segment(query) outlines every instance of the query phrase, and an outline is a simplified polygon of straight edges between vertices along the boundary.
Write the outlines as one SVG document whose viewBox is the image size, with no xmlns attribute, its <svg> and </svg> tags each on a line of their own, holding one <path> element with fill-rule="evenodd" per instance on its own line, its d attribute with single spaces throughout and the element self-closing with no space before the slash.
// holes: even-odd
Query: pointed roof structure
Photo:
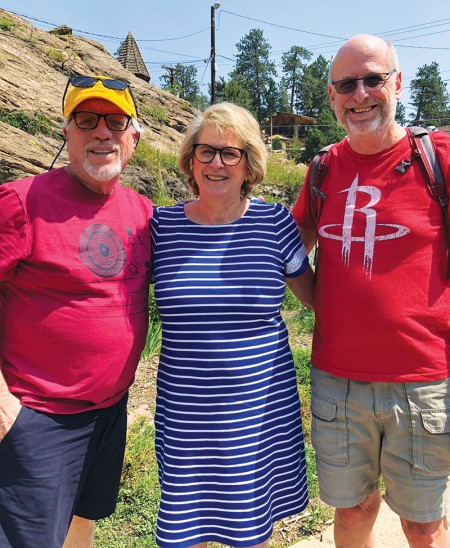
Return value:
<svg viewBox="0 0 450 548">
<path fill-rule="evenodd" d="M 118 61 L 128 70 L 138 77 L 148 82 L 150 81 L 150 75 L 147 69 L 134 37 L 130 31 L 121 46 L 118 52 Z"/>
</svg>

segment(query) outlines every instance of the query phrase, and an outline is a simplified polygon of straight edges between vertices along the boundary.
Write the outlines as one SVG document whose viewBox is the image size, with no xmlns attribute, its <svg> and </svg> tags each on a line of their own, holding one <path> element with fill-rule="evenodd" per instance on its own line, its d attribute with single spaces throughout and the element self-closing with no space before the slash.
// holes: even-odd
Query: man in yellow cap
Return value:
<svg viewBox="0 0 450 548">
<path fill-rule="evenodd" d="M 150 246 L 148 222 L 152 214 L 152 204 L 148 199 L 119 185 L 119 178 L 137 146 L 140 130 L 134 98 L 129 83 L 104 77 L 70 77 L 63 99 L 64 122 L 63 127 L 69 158 L 68 166 L 0 186 L 0 388 L 0 547 L 88 547 L 93 545 L 94 520 L 109 516 L 115 510 L 125 444 L 127 391 L 132 382 L 146 336 L 148 314 L 147 309 L 150 268 Z"/>
</svg>

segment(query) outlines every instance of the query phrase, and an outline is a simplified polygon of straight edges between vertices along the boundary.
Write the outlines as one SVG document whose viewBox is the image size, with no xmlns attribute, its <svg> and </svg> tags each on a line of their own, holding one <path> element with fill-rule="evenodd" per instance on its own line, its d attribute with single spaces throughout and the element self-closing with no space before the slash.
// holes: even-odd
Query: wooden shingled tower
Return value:
<svg viewBox="0 0 450 548">
<path fill-rule="evenodd" d="M 150 81 L 150 76 L 142 57 L 133 34 L 130 31 L 121 46 L 118 53 L 118 61 L 128 70 L 138 77 L 148 82 Z"/>
</svg>

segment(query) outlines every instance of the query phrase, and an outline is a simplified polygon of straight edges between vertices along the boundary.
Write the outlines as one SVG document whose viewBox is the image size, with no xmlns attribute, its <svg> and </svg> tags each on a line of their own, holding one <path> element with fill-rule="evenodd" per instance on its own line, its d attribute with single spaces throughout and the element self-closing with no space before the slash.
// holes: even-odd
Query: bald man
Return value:
<svg viewBox="0 0 450 548">
<path fill-rule="evenodd" d="M 328 152 L 328 171 L 321 188 L 325 195 L 317 224 L 310 206 L 309 175 L 293 211 L 304 243 L 309 252 L 318 238 L 319 249 L 315 293 L 316 322 L 312 353 L 312 440 L 316 452 L 321 498 L 335 508 L 335 546 L 349 548 L 374 547 L 373 528 L 380 506 L 380 476 L 386 487 L 385 501 L 399 517 L 411 547 L 450 547 L 450 538 L 445 517 L 449 510 L 450 439 L 449 332 L 450 291 L 446 273 L 445 227 L 439 205 L 430 195 L 418 162 L 412 159 L 412 147 L 406 130 L 395 122 L 396 106 L 402 92 L 402 76 L 394 46 L 372 35 L 358 35 L 345 42 L 331 62 L 328 90 L 332 108 L 349 135 Z M 438 130 L 432 136 L 447 186 L 450 181 L 450 136 Z M 403 172 L 395 169 L 405 160 L 411 163 Z"/>
</svg>

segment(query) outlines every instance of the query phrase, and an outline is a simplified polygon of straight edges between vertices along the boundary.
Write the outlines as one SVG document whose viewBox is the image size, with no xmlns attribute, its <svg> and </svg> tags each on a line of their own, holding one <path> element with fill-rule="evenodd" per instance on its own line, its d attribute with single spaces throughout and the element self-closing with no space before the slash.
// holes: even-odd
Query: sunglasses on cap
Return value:
<svg viewBox="0 0 450 548">
<path fill-rule="evenodd" d="M 105 88 L 115 90 L 123 91 L 128 89 L 134 104 L 137 115 L 138 110 L 136 101 L 130 83 L 125 81 L 114 79 L 110 79 L 98 77 L 86 76 L 70 76 L 65 88 L 62 100 L 62 110 L 64 111 L 65 100 L 69 85 L 79 88 L 90 88 L 100 81 Z"/>
<path fill-rule="evenodd" d="M 336 93 L 341 94 L 346 94 L 354 92 L 356 90 L 358 81 L 362 81 L 365 88 L 378 89 L 384 86 L 391 75 L 396 72 L 396 68 L 390 71 L 385 73 L 372 73 L 366 76 L 359 78 L 348 78 L 330 82 L 335 88 Z"/>
</svg>

